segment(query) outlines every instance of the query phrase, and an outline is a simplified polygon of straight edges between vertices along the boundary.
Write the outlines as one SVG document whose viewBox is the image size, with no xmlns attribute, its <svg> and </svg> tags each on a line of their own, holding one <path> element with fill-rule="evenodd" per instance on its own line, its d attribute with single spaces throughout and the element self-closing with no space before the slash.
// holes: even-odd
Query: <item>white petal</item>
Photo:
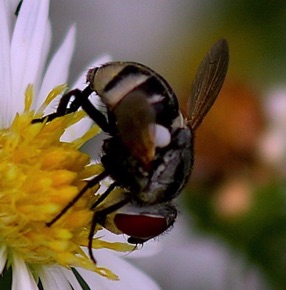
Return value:
<svg viewBox="0 0 286 290">
<path fill-rule="evenodd" d="M 7 9 L 8 15 L 14 15 L 14 14 L 19 3 L 19 0 L 7 0 L 3 1 L 6 2 L 8 10 Z"/>
<path fill-rule="evenodd" d="M 0 49 L 0 78 L 1 82 L 0 99 L 0 124 L 1 128 L 6 127 L 9 123 L 6 118 L 11 115 L 11 111 L 12 107 L 9 104 L 8 100 L 11 94 L 11 81 L 10 58 L 10 47 L 9 24 L 8 15 L 7 13 L 8 9 L 7 5 L 4 1 L 0 1 L 0 38 L 1 36 L 0 44 L 1 42 Z"/>
<path fill-rule="evenodd" d="M 60 266 L 59 271 L 61 271 L 62 275 L 68 280 L 70 284 L 73 288 L 75 290 L 82 290 L 82 288 L 75 276 L 73 272 L 70 270 L 66 269 L 62 267 L 61 268 Z M 92 286 L 89 288 L 93 289 Z M 96 273 L 95 275 L 97 275 Z"/>
<path fill-rule="evenodd" d="M 77 270 L 87 283 L 90 287 L 94 286 L 90 289 L 110 290 L 147 290 L 160 290 L 159 286 L 149 277 L 129 263 L 121 259 L 110 252 L 104 251 L 96 251 L 95 256 L 97 260 L 99 266 L 105 267 L 109 269 L 119 276 L 120 281 L 112 281 L 88 271 L 81 269 L 77 269 Z"/>
<path fill-rule="evenodd" d="M 62 273 L 60 267 L 54 266 L 44 266 L 46 267 L 41 267 L 41 268 L 38 273 L 39 276 L 43 286 L 43 289 L 48 290 L 71 290 L 70 283 Z"/>
<path fill-rule="evenodd" d="M 14 254 L 13 258 L 12 267 L 12 290 L 24 290 L 22 289 L 29 290 L 38 290 L 37 284 L 36 283 L 30 271 L 22 259 L 18 258 Z"/>
<path fill-rule="evenodd" d="M 48 20 L 45 32 L 44 43 L 42 47 L 42 57 L 45 61 L 48 57 L 50 48 L 52 37 L 52 30 L 50 21 Z M 39 91 L 42 85 L 43 79 L 44 79 L 42 73 L 39 73 L 38 76 L 37 80 L 35 81 L 37 85 L 35 89 L 36 89 L 35 93 L 36 97 L 34 101 L 36 104 L 37 100 Z M 46 68 L 47 66 L 46 62 L 41 62 L 39 69 L 39 72 L 43 72 Z"/>
<path fill-rule="evenodd" d="M 92 125 L 94 121 L 88 117 L 83 119 L 66 130 L 61 139 L 61 141 L 68 142 L 76 139 L 83 135 Z M 83 89 L 87 86 L 86 81 L 86 75 L 88 68 L 95 67 L 99 66 L 109 61 L 111 61 L 111 57 L 108 55 L 104 55 L 100 57 L 93 60 L 87 67 L 84 74 L 81 74 L 80 76 L 72 87 L 72 88 L 76 88 Z"/>
<path fill-rule="evenodd" d="M 38 70 L 42 67 L 42 63 L 46 61 L 42 56 L 45 33 L 48 22 L 48 15 L 49 1 L 25 0 L 22 4 L 21 10 L 17 19 L 11 45 L 11 57 L 12 79 L 12 105 L 15 112 L 21 112 L 23 108 L 24 104 L 22 97 L 24 96 L 25 89 L 29 83 L 35 84 L 35 82 L 42 73 Z"/>
<path fill-rule="evenodd" d="M 56 86 L 60 84 L 66 83 L 68 78 L 69 68 L 75 45 L 76 28 L 74 24 L 69 30 L 63 42 L 63 43 L 53 57 L 46 71 L 39 94 L 37 99 L 36 108 L 38 108 L 43 102 L 47 96 L 50 91 Z M 47 111 L 49 112 L 44 113 L 51 113 L 51 111 Z M 54 107 L 53 110 L 54 112 Z"/>
<path fill-rule="evenodd" d="M 7 260 L 7 250 L 6 246 L 2 245 L 0 249 L 0 274 L 2 273 L 6 264 Z"/>
<path fill-rule="evenodd" d="M 10 37 L 12 34 L 12 30 L 14 26 L 15 21 L 17 17 L 15 14 L 17 8 L 19 3 L 19 0 L 5 0 L 1 2 L 4 2 L 6 6 L 6 12 L 8 17 L 9 33 Z"/>
</svg>

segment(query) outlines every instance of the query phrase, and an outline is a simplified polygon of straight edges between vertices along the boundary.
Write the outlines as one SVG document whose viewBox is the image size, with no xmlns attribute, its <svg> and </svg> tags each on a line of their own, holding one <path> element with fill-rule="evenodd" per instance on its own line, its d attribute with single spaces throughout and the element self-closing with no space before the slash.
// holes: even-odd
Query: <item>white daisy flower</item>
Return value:
<svg viewBox="0 0 286 290">
<path fill-rule="evenodd" d="M 159 289 L 152 280 L 107 249 L 123 252 L 129 251 L 134 247 L 124 243 L 113 243 L 97 238 L 93 240 L 94 254 L 97 260 L 96 266 L 85 253 L 81 246 L 87 246 L 89 224 L 93 215 L 89 208 L 95 198 L 94 191 L 89 191 L 56 223 L 51 227 L 46 227 L 46 222 L 51 220 L 80 190 L 86 184 L 83 180 L 101 172 L 101 165 L 90 164 L 90 157 L 78 150 L 85 142 L 99 132 L 99 128 L 95 126 L 90 129 L 90 120 L 84 117 L 84 112 L 78 112 L 47 122 L 32 124 L 32 120 L 44 115 L 55 98 L 60 96 L 67 87 L 61 83 L 67 82 L 68 70 L 73 51 L 75 39 L 75 27 L 71 27 L 61 46 L 48 65 L 46 63 L 51 37 L 51 29 L 48 17 L 49 0 L 24 0 L 17 16 L 15 12 L 19 1 L 11 0 L 0 0 L 0 158 L 0 274 L 0 289 L 24 289 Z M 65 131 L 80 121 L 87 130 L 83 131 L 74 139 L 67 135 L 64 143 L 62 138 Z"/>
</svg>

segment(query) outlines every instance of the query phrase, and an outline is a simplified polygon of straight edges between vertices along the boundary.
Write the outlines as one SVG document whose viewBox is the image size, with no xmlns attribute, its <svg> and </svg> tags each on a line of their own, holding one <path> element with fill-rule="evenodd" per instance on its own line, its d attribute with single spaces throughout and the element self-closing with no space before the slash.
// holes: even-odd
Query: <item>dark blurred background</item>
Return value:
<svg viewBox="0 0 286 290">
<path fill-rule="evenodd" d="M 141 62 L 157 71 L 166 78 L 177 94 L 184 112 L 192 80 L 202 58 L 216 40 L 223 37 L 228 40 L 230 52 L 229 69 L 225 83 L 216 103 L 197 132 L 194 172 L 179 201 L 180 217 L 173 230 L 158 239 L 163 245 L 162 251 L 154 256 L 133 261 L 152 276 L 165 289 L 286 289 L 286 192 L 285 188 L 286 150 L 286 1 L 253 1 L 239 0 L 235 1 L 179 0 L 175 1 L 151 0 L 138 1 L 124 0 L 119 1 L 91 0 L 51 0 L 51 16 L 54 49 L 58 46 L 71 24 L 77 23 L 77 44 L 70 72 L 70 86 L 80 73 L 86 71 L 91 60 L 100 55 L 110 54 L 113 60 L 125 60 Z"/>
</svg>

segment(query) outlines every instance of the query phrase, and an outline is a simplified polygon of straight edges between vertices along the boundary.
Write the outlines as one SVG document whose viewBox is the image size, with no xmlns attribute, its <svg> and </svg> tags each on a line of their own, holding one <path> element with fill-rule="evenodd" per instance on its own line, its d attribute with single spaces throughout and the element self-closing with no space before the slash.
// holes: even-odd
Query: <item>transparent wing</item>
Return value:
<svg viewBox="0 0 286 290">
<path fill-rule="evenodd" d="M 194 130 L 196 130 L 213 104 L 216 98 L 220 91 L 226 75 L 229 60 L 228 45 L 226 40 L 220 39 L 214 44 L 202 61 L 199 67 L 194 80 L 192 86 L 191 94 L 188 103 L 188 125 Z"/>
</svg>

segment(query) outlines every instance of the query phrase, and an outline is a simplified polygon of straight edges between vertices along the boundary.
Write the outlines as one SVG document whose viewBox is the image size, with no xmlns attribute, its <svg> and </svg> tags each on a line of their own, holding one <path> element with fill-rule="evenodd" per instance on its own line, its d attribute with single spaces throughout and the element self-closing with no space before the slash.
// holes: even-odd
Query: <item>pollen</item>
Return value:
<svg viewBox="0 0 286 290">
<path fill-rule="evenodd" d="M 96 191 L 99 185 L 86 192 L 81 199 L 66 212 L 59 220 L 49 227 L 45 225 L 54 218 L 84 186 L 87 180 L 102 171 L 102 165 L 90 165 L 90 156 L 79 151 L 79 147 L 100 131 L 96 125 L 81 137 L 71 142 L 62 142 L 61 137 L 66 130 L 85 116 L 83 112 L 72 113 L 55 119 L 50 122 L 31 123 L 33 119 L 42 117 L 44 110 L 55 97 L 61 93 L 67 87 L 63 86 L 57 87 L 50 93 L 45 102 L 37 112 L 30 110 L 33 99 L 33 90 L 30 85 L 25 92 L 25 108 L 23 113 L 17 114 L 9 128 L 0 129 L 0 244 L 8 249 L 8 256 L 11 263 L 14 255 L 21 256 L 27 264 L 33 265 L 46 264 L 57 264 L 68 268 L 76 266 L 94 271 L 111 279 L 117 278 L 110 270 L 96 266 L 84 252 L 80 246 L 86 245 L 92 214 L 90 207 L 96 198 Z M 93 244 L 94 249 L 111 247 L 108 242 L 98 239 L 94 239 Z M 130 250 L 119 243 L 112 248 L 119 251 Z"/>
</svg>

